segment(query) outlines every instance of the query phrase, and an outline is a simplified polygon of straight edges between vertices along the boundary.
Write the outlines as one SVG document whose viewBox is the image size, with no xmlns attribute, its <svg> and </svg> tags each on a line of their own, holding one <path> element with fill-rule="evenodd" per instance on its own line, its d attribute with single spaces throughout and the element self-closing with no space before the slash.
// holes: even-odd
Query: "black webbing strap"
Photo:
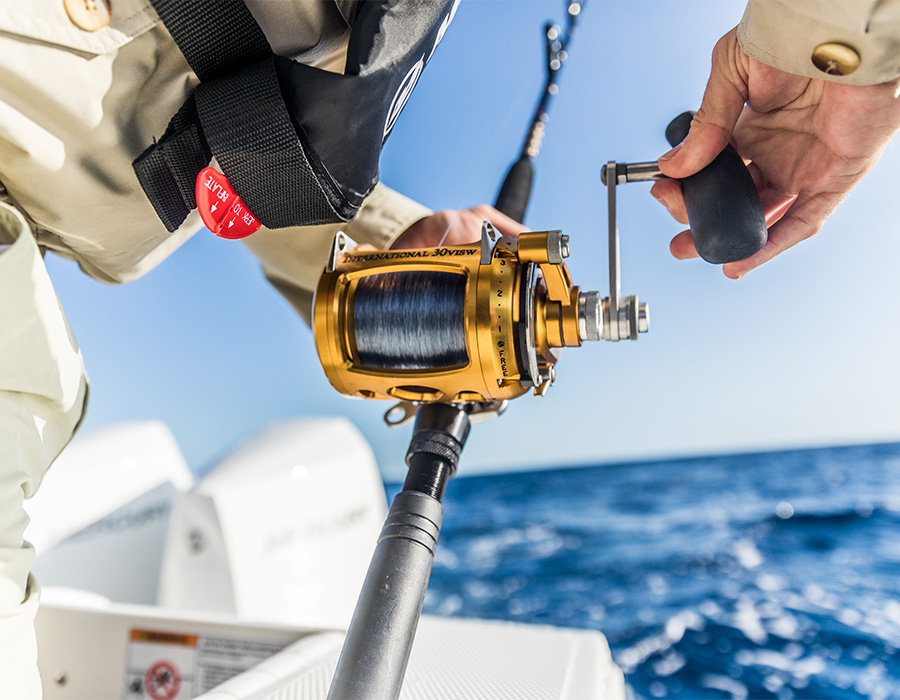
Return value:
<svg viewBox="0 0 900 700">
<path fill-rule="evenodd" d="M 243 67 L 271 56 L 273 52 L 264 34 L 242 0 L 151 0 L 152 4 L 180 50 L 197 76 L 201 81 L 229 74 Z"/>
<path fill-rule="evenodd" d="M 282 228 L 302 222 L 306 225 L 330 223 L 340 220 L 314 174 L 286 108 L 279 86 L 274 64 L 274 56 L 231 75 L 201 83 L 196 92 L 197 107 L 207 140 L 223 171 L 252 212 L 269 228 Z"/>
<path fill-rule="evenodd" d="M 137 178 L 168 231 L 176 231 L 196 204 L 194 184 L 198 173 L 215 155 L 225 175 L 258 219 L 269 229 L 349 220 L 353 215 L 329 199 L 312 170 L 283 101 L 269 43 L 242 0 L 151 0 L 152 4 L 201 83 L 170 122 L 162 138 L 143 152 L 133 163 Z"/>
<path fill-rule="evenodd" d="M 198 172 L 209 164 L 212 154 L 200 127 L 195 101 L 192 95 L 172 119 L 160 141 L 145 150 L 133 163 L 133 168 L 144 191 L 159 217 L 169 232 L 175 231 L 196 206 L 194 183 Z"/>
</svg>

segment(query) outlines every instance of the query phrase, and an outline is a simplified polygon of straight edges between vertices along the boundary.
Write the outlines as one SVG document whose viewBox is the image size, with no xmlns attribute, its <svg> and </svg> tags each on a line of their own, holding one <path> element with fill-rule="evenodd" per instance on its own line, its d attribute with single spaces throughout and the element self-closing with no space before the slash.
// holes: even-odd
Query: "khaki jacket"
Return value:
<svg viewBox="0 0 900 700">
<path fill-rule="evenodd" d="M 93 32 L 84 31 L 67 15 L 64 0 L 0 0 L 0 195 L 0 200 L 15 205 L 30 223 L 39 246 L 78 262 L 85 272 L 103 282 L 121 284 L 149 272 L 203 226 L 196 212 L 173 234 L 166 231 L 142 191 L 132 169 L 132 161 L 161 134 L 198 81 L 147 0 L 113 0 L 110 25 Z M 354 2 L 323 2 L 319 0 L 249 0 L 248 5 L 277 52 L 325 69 L 340 70 L 343 65 L 349 28 L 345 18 Z M 268 231 L 256 233 L 249 245 L 265 264 L 278 262 L 274 273 L 282 284 L 286 275 L 306 289 L 313 288 L 326 249 L 339 225 L 279 232 L 270 245 Z M 428 210 L 381 186 L 352 224 L 342 226 L 353 239 L 382 247 Z M 300 267 L 287 273 L 282 262 L 286 238 L 306 254 L 291 257 Z"/>
</svg>

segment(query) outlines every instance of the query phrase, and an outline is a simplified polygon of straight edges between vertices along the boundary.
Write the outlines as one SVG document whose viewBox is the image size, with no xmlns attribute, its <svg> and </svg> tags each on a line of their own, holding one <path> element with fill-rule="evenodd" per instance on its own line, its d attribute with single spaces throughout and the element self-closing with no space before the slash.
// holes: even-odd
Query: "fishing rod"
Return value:
<svg viewBox="0 0 900 700">
<path fill-rule="evenodd" d="M 576 26 L 588 0 L 573 0 L 567 3 L 565 31 L 559 25 L 548 22 L 544 28 L 546 55 L 546 81 L 517 160 L 513 162 L 504 179 L 495 202 L 495 208 L 519 222 L 523 222 L 530 197 L 534 174 L 533 163 L 539 155 L 549 117 L 549 107 L 552 99 L 558 92 L 559 75 L 568 58 L 568 48 L 576 32 Z"/>
<path fill-rule="evenodd" d="M 381 251 L 358 247 L 344 233 L 337 234 L 315 294 L 313 326 L 319 358 L 328 379 L 338 391 L 352 397 L 400 401 L 385 413 L 385 422 L 392 427 L 416 419 L 406 461 L 409 468 L 401 492 L 394 498 L 363 585 L 328 694 L 329 700 L 394 700 L 399 697 L 426 592 L 443 516 L 442 500 L 448 481 L 454 476 L 472 424 L 502 414 L 509 400 L 531 391 L 543 397 L 554 383 L 561 349 L 595 341 L 635 340 L 649 329 L 649 310 L 635 295 L 620 295 L 619 238 L 616 222 L 616 184 L 663 178 L 656 163 L 618 164 L 610 160 L 602 174 L 608 189 L 610 296 L 575 287 L 564 260 L 570 256 L 569 238 L 558 230 L 521 233 L 517 239 L 500 235 L 485 221 L 479 243 L 421 249 Z M 548 109 L 583 3 L 567 2 L 567 31 L 546 27 L 548 66 L 547 80 L 521 153 L 505 177 L 495 208 L 522 221 L 533 182 L 533 161 L 539 152 L 548 117 Z M 744 235 L 741 220 L 753 215 L 752 199 L 760 200 L 749 174 L 731 189 L 718 181 L 735 173 L 731 160 L 723 167 L 717 160 L 698 176 L 700 185 L 683 184 L 689 214 L 713 209 L 711 234 L 726 242 Z M 686 136 L 691 114 L 674 119 L 670 138 Z M 716 200 L 720 196 L 735 197 L 736 206 Z"/>
<path fill-rule="evenodd" d="M 345 235 L 338 234 L 316 293 L 314 327 L 320 358 L 331 383 L 342 393 L 368 398 L 395 398 L 401 402 L 387 412 L 384 420 L 394 427 L 415 416 L 415 425 L 406 460 L 409 468 L 402 489 L 393 501 L 364 582 L 329 691 L 329 700 L 359 698 L 392 700 L 399 697 L 426 592 L 443 515 L 441 503 L 446 485 L 455 472 L 472 423 L 501 414 L 509 400 L 531 389 L 542 396 L 554 382 L 556 348 L 602 337 L 599 296 L 575 288 L 563 260 L 569 255 L 568 239 L 558 231 L 524 233 L 516 240 L 500 236 L 485 221 L 480 244 L 411 251 L 359 252 Z M 533 184 L 533 162 L 538 156 L 549 116 L 548 111 L 583 2 L 568 2 L 566 32 L 549 22 L 545 27 L 547 79 L 518 157 L 503 180 L 495 208 L 522 222 Z"/>
</svg>

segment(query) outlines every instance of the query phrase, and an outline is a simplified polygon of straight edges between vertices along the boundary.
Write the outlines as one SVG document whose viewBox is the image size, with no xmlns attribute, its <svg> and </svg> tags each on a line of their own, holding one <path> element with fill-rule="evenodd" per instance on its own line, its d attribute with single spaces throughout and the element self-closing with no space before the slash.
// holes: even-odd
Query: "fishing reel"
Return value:
<svg viewBox="0 0 900 700">
<path fill-rule="evenodd" d="M 338 233 L 314 299 L 314 327 L 318 354 L 328 379 L 339 392 L 352 396 L 418 403 L 504 402 L 532 390 L 542 397 L 553 384 L 561 349 L 599 340 L 635 339 L 649 328 L 648 306 L 635 296 L 620 297 L 618 279 L 618 234 L 611 243 L 611 293 L 608 298 L 574 285 L 564 260 L 569 256 L 569 237 L 558 231 L 528 232 L 516 238 L 498 236 L 491 225 L 484 222 L 480 243 L 413 250 L 378 251 L 357 246 L 344 234 Z"/>
<path fill-rule="evenodd" d="M 616 185 L 664 178 L 657 163 L 609 163 L 603 168 L 602 179 L 607 186 L 610 296 L 574 286 L 564 260 L 569 256 L 569 238 L 558 231 L 528 232 L 514 238 L 497 235 L 488 222 L 483 225 L 480 243 L 422 249 L 385 251 L 356 245 L 343 233 L 337 234 L 314 298 L 314 329 L 319 359 L 331 384 L 342 394 L 365 398 L 399 400 L 406 413 L 397 420 L 385 416 L 391 426 L 406 421 L 419 403 L 473 404 L 475 412 L 502 411 L 503 403 L 531 391 L 543 397 L 554 382 L 561 349 L 599 340 L 635 340 L 649 328 L 648 304 L 620 293 L 619 236 L 616 218 Z M 681 181 L 695 245 L 706 261 L 720 263 L 743 259 L 756 252 L 766 241 L 765 217 L 752 179 L 738 153 L 729 145 L 706 169 Z M 670 143 L 677 144 L 687 135 L 693 113 L 687 112 L 674 119 L 666 131 Z"/>
</svg>

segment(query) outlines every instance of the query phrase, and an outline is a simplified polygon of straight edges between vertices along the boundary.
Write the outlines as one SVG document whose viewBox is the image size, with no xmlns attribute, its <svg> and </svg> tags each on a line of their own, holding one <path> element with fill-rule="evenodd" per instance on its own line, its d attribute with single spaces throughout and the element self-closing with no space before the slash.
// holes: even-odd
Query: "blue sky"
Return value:
<svg viewBox="0 0 900 700">
<path fill-rule="evenodd" d="M 637 342 L 601 343 L 564 351 L 556 384 L 546 398 L 521 397 L 501 419 L 475 426 L 460 467 L 468 473 L 669 456 L 900 440 L 900 325 L 896 321 L 900 290 L 900 212 L 895 175 L 900 171 L 900 147 L 896 143 L 818 235 L 735 283 L 703 261 L 677 261 L 668 254 L 668 240 L 682 228 L 649 196 L 649 184 L 632 184 L 620 189 L 623 291 L 651 304 L 651 330 Z M 345 399 L 330 387 L 318 363 L 311 333 L 262 277 L 255 259 L 239 244 L 202 232 L 147 277 L 120 287 L 106 287 L 82 275 L 73 264 L 48 256 L 48 267 L 85 357 L 92 384 L 86 431 L 123 420 L 161 419 L 173 430 L 193 469 L 203 469 L 246 436 L 275 421 L 300 415 L 347 415 L 371 441 L 384 474 L 400 478 L 410 429 L 388 430 L 380 420 L 389 403 Z M 598 178 L 604 162 L 653 160 L 668 149 L 662 131 L 673 116 L 700 103 L 715 40 L 739 21 L 744 3 L 730 0 L 593 0 L 588 4 L 552 111 L 527 222 L 533 229 L 561 229 L 571 237 L 570 267 L 576 285 L 606 292 L 605 191 Z M 382 156 L 382 181 L 436 209 L 465 207 L 493 199 L 501 176 L 518 151 L 543 78 L 542 23 L 563 18 L 563 2 L 466 0 L 396 125 Z"/>
</svg>

